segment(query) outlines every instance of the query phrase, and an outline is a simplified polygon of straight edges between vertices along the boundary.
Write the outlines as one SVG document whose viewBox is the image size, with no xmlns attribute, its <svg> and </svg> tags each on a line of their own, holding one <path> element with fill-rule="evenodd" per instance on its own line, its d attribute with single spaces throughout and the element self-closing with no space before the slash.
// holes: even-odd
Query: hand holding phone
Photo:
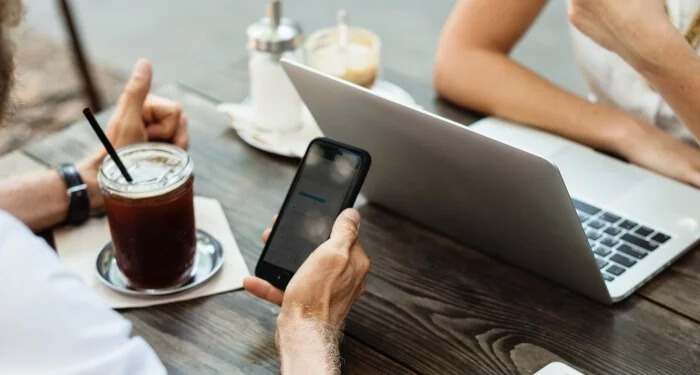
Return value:
<svg viewBox="0 0 700 375">
<path fill-rule="evenodd" d="M 339 368 L 340 364 L 337 350 L 342 326 L 352 305 L 365 292 L 365 278 L 369 270 L 370 262 L 358 240 L 360 225 L 360 217 L 357 211 L 351 208 L 343 211 L 335 221 L 329 239 L 312 252 L 295 274 L 285 291 L 278 289 L 267 281 L 257 277 L 249 277 L 244 280 L 244 286 L 247 291 L 260 298 L 281 305 L 276 327 L 275 342 L 281 358 L 281 372 L 286 373 L 299 372 L 307 373 L 310 368 L 324 369 Z M 269 240 L 271 229 L 263 231 L 263 243 Z"/>
<path fill-rule="evenodd" d="M 371 164 L 371 159 L 368 152 L 324 138 L 317 138 L 311 142 L 292 183 L 254 273 L 279 289 L 285 289 L 294 274 L 310 254 L 329 238 L 335 219 L 342 210 L 353 205 Z"/>
<path fill-rule="evenodd" d="M 365 291 L 365 279 L 370 267 L 370 262 L 357 238 L 360 226 L 360 215 L 355 209 L 346 209 L 336 219 L 329 239 L 312 252 L 289 283 L 286 291 L 280 290 L 265 280 L 255 277 L 250 277 L 243 281 L 245 289 L 258 297 L 283 306 L 281 313 L 288 317 L 298 315 L 301 309 L 305 309 L 306 317 L 311 317 L 330 326 L 337 326 L 341 324 L 355 300 Z M 267 228 L 263 233 L 263 242 L 268 243 L 271 229 Z M 326 312 L 328 316 L 321 316 Z"/>
</svg>

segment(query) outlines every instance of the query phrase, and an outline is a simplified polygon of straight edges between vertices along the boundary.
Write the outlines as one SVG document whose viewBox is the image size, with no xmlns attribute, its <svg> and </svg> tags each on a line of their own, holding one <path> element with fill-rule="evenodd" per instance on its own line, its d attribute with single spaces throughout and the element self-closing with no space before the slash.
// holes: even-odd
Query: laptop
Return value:
<svg viewBox="0 0 700 375">
<path fill-rule="evenodd" d="M 523 268 L 603 303 L 621 301 L 697 243 L 700 238 L 700 190 L 597 152 L 592 149 L 557 136 L 494 118 L 487 118 L 468 127 L 419 109 L 394 102 L 363 88 L 290 61 L 282 61 L 283 67 L 325 136 L 365 149 L 373 155 L 373 167 L 366 179 L 362 193 L 371 202 L 387 208 L 481 251 Z M 464 271 L 469 273 L 469 264 L 464 264 Z"/>
</svg>

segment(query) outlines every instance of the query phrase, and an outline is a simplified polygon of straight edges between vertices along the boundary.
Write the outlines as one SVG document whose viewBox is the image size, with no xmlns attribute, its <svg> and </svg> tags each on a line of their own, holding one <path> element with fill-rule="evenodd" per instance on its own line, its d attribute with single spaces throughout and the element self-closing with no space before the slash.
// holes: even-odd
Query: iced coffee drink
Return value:
<svg viewBox="0 0 700 375">
<path fill-rule="evenodd" d="M 193 167 L 190 157 L 184 150 L 172 145 L 161 143 L 144 143 L 124 147 L 117 151 L 133 180 L 131 183 L 127 182 L 112 159 L 108 156 L 102 163 L 99 175 L 99 181 L 105 204 L 117 265 L 132 287 L 144 289 L 165 288 L 183 284 L 191 278 L 195 265 L 196 243 L 193 196 Z"/>
</svg>

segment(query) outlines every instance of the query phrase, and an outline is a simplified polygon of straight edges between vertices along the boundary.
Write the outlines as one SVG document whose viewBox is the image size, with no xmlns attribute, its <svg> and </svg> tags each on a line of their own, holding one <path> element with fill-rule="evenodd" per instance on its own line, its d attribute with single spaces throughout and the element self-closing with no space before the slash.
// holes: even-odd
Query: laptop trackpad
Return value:
<svg viewBox="0 0 700 375">
<path fill-rule="evenodd" d="M 552 162 L 558 167 L 571 196 L 590 201 L 592 203 L 604 204 L 613 202 L 635 186 L 649 178 L 649 173 L 638 167 L 602 154 L 591 149 L 575 147 L 577 148 L 566 148 L 555 154 L 546 158 Z"/>
</svg>

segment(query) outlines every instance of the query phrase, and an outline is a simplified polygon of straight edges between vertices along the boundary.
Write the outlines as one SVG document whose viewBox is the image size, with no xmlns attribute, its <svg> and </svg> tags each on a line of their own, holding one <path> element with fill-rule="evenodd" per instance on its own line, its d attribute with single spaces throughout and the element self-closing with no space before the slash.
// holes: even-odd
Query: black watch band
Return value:
<svg viewBox="0 0 700 375">
<path fill-rule="evenodd" d="M 89 218 L 90 212 L 90 204 L 87 186 L 82 179 L 77 168 L 71 164 L 62 164 L 57 170 L 59 175 L 63 180 L 67 188 L 67 194 L 69 201 L 68 213 L 66 218 L 65 223 L 71 225 L 79 225 L 85 222 Z"/>
</svg>

